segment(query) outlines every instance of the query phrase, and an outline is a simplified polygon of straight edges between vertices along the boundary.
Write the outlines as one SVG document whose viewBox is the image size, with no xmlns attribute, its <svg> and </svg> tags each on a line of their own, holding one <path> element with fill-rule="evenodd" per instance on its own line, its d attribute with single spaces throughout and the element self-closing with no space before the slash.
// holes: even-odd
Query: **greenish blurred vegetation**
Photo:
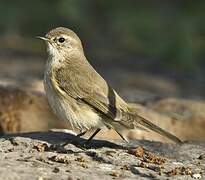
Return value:
<svg viewBox="0 0 205 180">
<path fill-rule="evenodd" d="M 69 27 L 78 33 L 87 49 L 90 56 L 98 56 L 102 59 L 111 60 L 125 60 L 130 59 L 133 61 L 142 59 L 143 63 L 143 67 L 147 67 L 153 71 L 161 71 L 204 74 L 205 68 L 205 10 L 205 1 L 201 0 L 196 1 L 186 0 L 176 1 L 178 0 L 153 0 L 137 1 L 129 0 L 125 1 L 97 0 L 37 0 L 33 1 L 29 0 L 20 0 L 16 1 L 0 0 L 0 27 L 1 35 L 18 34 L 22 37 L 32 37 L 43 34 L 54 27 L 61 26 Z"/>
</svg>

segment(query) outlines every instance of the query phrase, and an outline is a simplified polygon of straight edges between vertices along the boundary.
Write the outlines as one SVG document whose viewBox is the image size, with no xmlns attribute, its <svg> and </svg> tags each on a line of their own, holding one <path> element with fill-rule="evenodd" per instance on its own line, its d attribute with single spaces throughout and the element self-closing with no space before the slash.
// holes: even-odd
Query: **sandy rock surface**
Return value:
<svg viewBox="0 0 205 180">
<path fill-rule="evenodd" d="M 0 139 L 0 178 L 6 180 L 18 180 L 36 179 L 40 180 L 75 179 L 136 179 L 150 179 L 154 178 L 159 179 L 182 179 L 205 178 L 205 143 L 199 142 L 188 142 L 181 145 L 169 144 L 164 144 L 159 142 L 143 141 L 133 141 L 128 144 L 118 141 L 93 140 L 89 145 L 85 146 L 81 145 L 86 141 L 82 138 L 75 138 L 75 136 L 71 134 L 59 132 L 40 132 L 36 133 L 28 133 L 8 135 L 2 136 Z M 69 141 L 65 147 L 58 145 L 65 141 Z"/>
</svg>

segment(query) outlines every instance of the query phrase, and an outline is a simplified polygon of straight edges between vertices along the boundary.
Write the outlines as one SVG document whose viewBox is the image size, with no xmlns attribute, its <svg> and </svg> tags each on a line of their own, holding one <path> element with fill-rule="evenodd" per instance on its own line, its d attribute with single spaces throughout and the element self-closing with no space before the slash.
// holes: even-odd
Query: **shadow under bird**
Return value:
<svg viewBox="0 0 205 180">
<path fill-rule="evenodd" d="M 126 142 L 128 140 L 122 135 L 122 131 L 126 129 L 133 129 L 142 126 L 158 133 L 168 138 L 177 143 L 181 143 L 180 139 L 168 132 L 162 129 L 141 116 L 136 108 L 130 104 L 125 102 L 116 92 L 95 70 L 86 59 L 81 41 L 77 35 L 70 29 L 63 27 L 58 27 L 48 32 L 45 37 L 38 37 L 46 42 L 47 46 L 48 58 L 44 74 L 44 85 L 46 93 L 50 106 L 58 117 L 70 123 L 75 128 L 79 129 L 81 133 L 78 136 L 84 135 L 89 129 L 97 129 L 87 142 L 89 142 L 101 129 L 105 127 L 114 129 Z"/>
</svg>

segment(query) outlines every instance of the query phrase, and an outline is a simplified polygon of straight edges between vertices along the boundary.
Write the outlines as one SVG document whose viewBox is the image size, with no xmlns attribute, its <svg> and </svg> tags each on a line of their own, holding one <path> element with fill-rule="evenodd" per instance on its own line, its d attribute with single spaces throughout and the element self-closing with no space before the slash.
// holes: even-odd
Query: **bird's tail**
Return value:
<svg viewBox="0 0 205 180">
<path fill-rule="evenodd" d="M 128 127 L 126 128 L 136 128 L 140 127 L 148 129 L 153 131 L 163 136 L 164 136 L 173 141 L 176 143 L 181 144 L 182 142 L 181 140 L 172 134 L 164 130 L 148 120 L 140 115 L 139 116 L 139 112 L 138 114 L 139 109 L 136 109 L 135 106 L 131 105 L 130 106 L 130 111 L 129 113 L 125 113 L 123 118 L 121 120 L 120 124 L 126 126 Z"/>
<path fill-rule="evenodd" d="M 182 142 L 181 140 L 172 134 L 164 130 L 151 122 L 141 116 L 137 114 L 138 115 L 134 115 L 137 116 L 137 123 L 138 123 L 144 127 L 145 127 L 163 136 L 164 136 L 173 141 L 176 143 L 181 144 Z"/>
</svg>

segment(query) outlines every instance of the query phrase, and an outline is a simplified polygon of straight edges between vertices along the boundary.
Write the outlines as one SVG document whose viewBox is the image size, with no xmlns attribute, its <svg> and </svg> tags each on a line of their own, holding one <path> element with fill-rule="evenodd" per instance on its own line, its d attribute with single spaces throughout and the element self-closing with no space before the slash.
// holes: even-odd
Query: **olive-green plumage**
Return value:
<svg viewBox="0 0 205 180">
<path fill-rule="evenodd" d="M 120 134 L 121 130 L 126 129 L 132 129 L 137 127 L 140 125 L 152 130 L 178 143 L 182 142 L 178 138 L 155 125 L 138 114 L 137 109 L 124 101 L 107 83 L 95 70 L 88 62 L 84 54 L 82 44 L 79 38 L 74 32 L 67 28 L 59 27 L 48 32 L 44 38 L 40 37 L 47 42 L 48 58 L 45 72 L 44 83 L 46 93 L 49 102 L 52 108 L 59 118 L 69 122 L 73 126 L 82 130 L 87 130 L 95 128 L 100 129 L 104 127 L 113 128 Z"/>
</svg>

